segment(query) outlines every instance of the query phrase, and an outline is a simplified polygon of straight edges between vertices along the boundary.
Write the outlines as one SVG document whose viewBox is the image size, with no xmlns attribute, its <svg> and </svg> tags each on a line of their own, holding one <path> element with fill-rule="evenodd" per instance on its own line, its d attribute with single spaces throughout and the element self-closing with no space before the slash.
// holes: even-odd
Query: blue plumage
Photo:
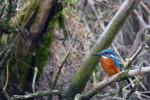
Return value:
<svg viewBox="0 0 150 100">
<path fill-rule="evenodd" d="M 107 56 L 105 57 L 112 58 L 113 61 L 116 67 L 121 71 L 123 71 L 123 67 L 122 69 L 120 62 L 116 56 L 114 56 L 110 55 L 112 56 Z"/>
<path fill-rule="evenodd" d="M 116 67 L 121 71 L 123 71 L 123 67 L 122 69 L 120 62 L 116 56 L 113 50 L 107 49 L 103 50 L 102 52 L 94 54 L 96 56 L 104 56 L 109 58 L 113 58 L 112 59 Z"/>
</svg>

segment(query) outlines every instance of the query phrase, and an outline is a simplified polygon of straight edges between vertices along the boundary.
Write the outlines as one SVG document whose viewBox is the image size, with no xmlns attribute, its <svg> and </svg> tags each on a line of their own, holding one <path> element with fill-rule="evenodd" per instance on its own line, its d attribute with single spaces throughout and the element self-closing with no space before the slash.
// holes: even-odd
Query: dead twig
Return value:
<svg viewBox="0 0 150 100">
<path fill-rule="evenodd" d="M 128 69 L 129 68 L 131 64 L 135 59 L 141 52 L 145 46 L 145 44 L 143 42 L 141 45 L 133 55 L 134 56 L 130 57 L 124 67 L 126 69 Z"/>
<path fill-rule="evenodd" d="M 52 89 L 54 89 L 57 83 L 57 79 L 58 80 L 62 69 L 67 60 L 71 53 L 70 52 L 69 50 L 68 52 L 65 56 L 60 66 L 59 65 L 59 69 L 58 72 L 57 72 L 53 82 L 52 85 Z"/>
<path fill-rule="evenodd" d="M 37 76 L 38 71 L 37 67 L 35 67 L 34 72 L 34 76 L 32 82 L 32 90 L 34 94 L 35 91 L 35 84 Z"/>
<path fill-rule="evenodd" d="M 12 95 L 14 96 L 9 99 L 14 100 L 19 100 L 24 99 L 35 98 L 36 97 L 43 96 L 51 94 L 53 95 L 57 95 L 61 96 L 61 92 L 57 90 L 53 90 L 49 89 L 50 90 L 43 91 L 39 91 L 31 94 L 21 95 Z"/>
<path fill-rule="evenodd" d="M 6 7 L 6 5 L 5 3 L 0 11 L 0 19 L 1 19 L 3 14 Z"/>
</svg>

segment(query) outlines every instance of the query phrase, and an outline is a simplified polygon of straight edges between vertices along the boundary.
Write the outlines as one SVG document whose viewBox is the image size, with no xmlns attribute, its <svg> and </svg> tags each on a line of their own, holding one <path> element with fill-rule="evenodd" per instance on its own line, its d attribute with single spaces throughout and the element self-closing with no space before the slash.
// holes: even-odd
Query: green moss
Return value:
<svg viewBox="0 0 150 100">
<path fill-rule="evenodd" d="M 118 81 L 121 81 L 125 79 L 129 76 L 128 74 L 129 70 L 126 70 L 126 71 L 119 75 L 118 77 Z"/>
<path fill-rule="evenodd" d="M 38 68 L 39 72 L 42 72 L 43 67 L 47 61 L 49 50 L 49 48 L 53 40 L 53 36 L 52 32 L 46 32 L 48 33 L 44 34 L 43 38 L 37 48 L 35 48 L 35 61 L 36 65 Z"/>
<path fill-rule="evenodd" d="M 38 68 L 39 72 L 42 72 L 43 68 L 47 61 L 49 50 L 51 43 L 52 45 L 53 39 L 53 31 L 56 26 L 57 26 L 58 22 L 58 16 L 60 15 L 59 12 L 52 18 L 52 19 L 49 23 L 47 31 L 43 36 L 42 40 L 40 42 L 36 48 L 35 46 L 35 59 L 36 65 Z"/>
<path fill-rule="evenodd" d="M 39 10 L 38 9 L 39 5 L 39 0 L 30 0 L 29 5 L 25 8 L 23 12 L 21 12 L 21 14 L 18 18 L 16 17 L 17 22 L 14 22 L 14 25 L 24 25 L 29 19 L 32 20 L 30 19 L 34 20 L 30 17 L 33 17 L 33 14 L 36 13 L 34 12 L 39 13 L 35 11 Z M 19 11 L 19 13 L 20 13 L 20 12 Z"/>
<path fill-rule="evenodd" d="M 65 3 L 69 4 L 73 4 L 78 2 L 78 0 L 64 0 Z"/>
<path fill-rule="evenodd" d="M 42 70 L 44 66 L 47 61 L 49 50 L 51 43 L 52 45 L 53 39 L 53 30 L 61 24 L 63 23 L 60 23 L 60 17 L 62 14 L 62 9 L 63 9 L 61 4 L 59 4 L 58 8 L 54 17 L 50 20 L 46 34 L 45 32 L 42 39 L 40 42 L 37 47 L 36 46 L 34 53 L 35 51 L 35 61 L 36 65 L 38 68 L 39 72 L 42 72 Z M 61 20 L 63 20 L 62 18 Z"/>
<path fill-rule="evenodd" d="M 36 10 L 38 6 L 39 2 L 39 0 L 30 0 L 30 4 L 28 8 L 26 10 L 23 17 L 23 23 L 25 23 L 29 17 L 31 15 L 29 14 L 33 14 L 31 13 Z"/>
</svg>

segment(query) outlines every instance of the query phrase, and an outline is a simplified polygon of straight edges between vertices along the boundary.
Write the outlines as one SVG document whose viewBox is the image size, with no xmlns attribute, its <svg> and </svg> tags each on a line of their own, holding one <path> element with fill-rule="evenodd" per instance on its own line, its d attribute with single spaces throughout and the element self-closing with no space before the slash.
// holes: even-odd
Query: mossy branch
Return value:
<svg viewBox="0 0 150 100">
<path fill-rule="evenodd" d="M 140 0 L 126 0 L 121 6 L 109 24 L 106 29 L 101 36 L 97 41 L 89 53 L 85 58 L 82 63 L 79 69 L 73 78 L 66 93 L 66 97 L 71 98 L 72 98 L 76 95 L 74 94 L 80 93 L 82 92 L 84 88 L 92 73 L 96 67 L 96 64 L 97 66 L 99 60 L 98 57 L 92 55 L 93 53 L 97 53 L 109 47 L 117 34 L 118 34 L 119 29 L 120 30 L 124 23 L 126 19 L 129 15 L 134 9 L 136 7 Z"/>
</svg>

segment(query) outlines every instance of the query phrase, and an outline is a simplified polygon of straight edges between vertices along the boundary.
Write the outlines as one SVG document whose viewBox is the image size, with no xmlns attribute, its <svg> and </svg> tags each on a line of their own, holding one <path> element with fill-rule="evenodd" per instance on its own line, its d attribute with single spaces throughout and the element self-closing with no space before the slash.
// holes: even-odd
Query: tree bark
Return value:
<svg viewBox="0 0 150 100">
<path fill-rule="evenodd" d="M 31 87 L 32 83 L 32 82 L 34 67 L 37 67 L 38 69 L 38 77 L 42 71 L 43 68 L 45 63 L 46 63 L 48 55 L 48 51 L 52 40 L 53 28 L 52 26 L 48 33 L 47 30 L 50 26 L 49 24 L 53 17 L 54 16 L 55 16 L 57 10 L 56 3 L 54 0 L 30 0 L 30 4 L 27 10 L 24 12 L 25 14 L 19 18 L 17 20 L 21 22 L 17 22 L 16 26 L 19 25 L 19 33 L 20 31 L 19 37 L 17 42 L 16 51 L 16 61 L 14 65 L 14 66 L 16 70 L 14 72 L 12 69 L 12 78 L 10 75 L 10 79 L 12 79 L 14 83 L 18 85 L 23 91 L 32 91 Z"/>
</svg>

